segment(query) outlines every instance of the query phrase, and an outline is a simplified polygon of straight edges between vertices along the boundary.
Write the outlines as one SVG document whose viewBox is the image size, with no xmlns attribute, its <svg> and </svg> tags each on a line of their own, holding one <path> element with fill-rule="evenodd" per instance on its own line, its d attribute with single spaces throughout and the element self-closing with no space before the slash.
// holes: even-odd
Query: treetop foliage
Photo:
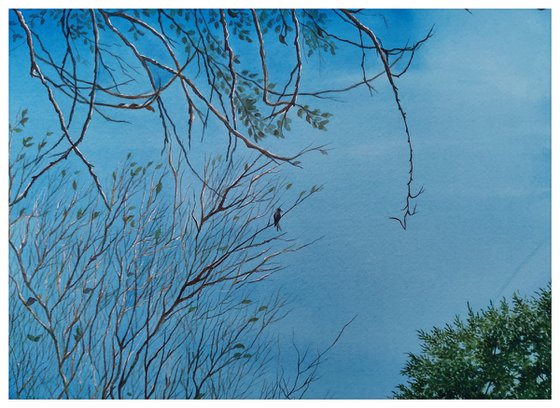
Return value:
<svg viewBox="0 0 560 408">
<path fill-rule="evenodd" d="M 503 298 L 497 305 L 491 303 L 487 309 L 476 312 L 469 306 L 466 320 L 457 317 L 452 324 L 447 324 L 442 328 L 434 327 L 431 331 L 418 330 L 418 336 L 422 343 L 420 353 L 409 353 L 407 362 L 401 373 L 408 378 L 407 384 L 400 384 L 394 394 L 395 398 L 406 399 L 551 399 L 551 287 L 538 291 L 536 298 L 527 299 L 515 294 L 510 302 Z"/>
</svg>

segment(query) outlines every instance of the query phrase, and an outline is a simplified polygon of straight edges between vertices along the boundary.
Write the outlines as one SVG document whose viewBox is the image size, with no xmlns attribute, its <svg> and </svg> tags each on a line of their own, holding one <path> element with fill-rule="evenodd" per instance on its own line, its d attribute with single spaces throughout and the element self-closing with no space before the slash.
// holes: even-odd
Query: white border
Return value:
<svg viewBox="0 0 560 408">
<path fill-rule="evenodd" d="M 9 122 L 8 99 L 8 12 L 10 8 L 59 8 L 63 7 L 82 8 L 220 8 L 228 7 L 239 8 L 257 7 L 266 8 L 278 7 L 278 1 L 215 0 L 195 1 L 147 0 L 79 0 L 71 1 L 53 0 L 49 1 L 31 0 L 3 0 L 0 9 L 0 25 L 2 33 L 0 40 L 0 55 L 2 59 L 0 70 L 2 81 L 3 112 L 0 116 L 0 127 L 3 131 L 0 166 L 0 219 L 2 243 L 0 247 L 0 255 L 2 275 L 0 281 L 1 293 L 0 334 L 0 403 L 7 406 L 32 406 L 36 408 L 37 404 L 49 406 L 69 406 L 77 401 L 24 401 L 8 400 L 8 315 L 8 194 L 8 153 L 7 131 Z M 460 1 L 441 0 L 419 1 L 403 0 L 399 1 L 375 0 L 366 1 L 328 0 L 317 1 L 301 0 L 285 0 L 280 3 L 282 8 L 336 8 L 340 7 L 359 8 L 409 8 L 416 9 L 437 8 L 452 9 L 456 8 L 487 9 L 536 8 L 552 8 L 552 72 L 557 73 L 560 68 L 558 61 L 558 33 L 556 13 L 559 8 L 557 0 L 537 1 Z M 79 400 L 80 406 L 96 406 L 100 404 L 116 404 L 136 407 L 150 405 L 183 406 L 188 403 L 200 406 L 215 406 L 259 407 L 264 406 L 281 407 L 287 404 L 295 406 L 340 406 L 371 407 L 372 405 L 415 404 L 434 406 L 465 404 L 470 406 L 481 404 L 520 406 L 528 401 L 404 401 L 382 400 L 329 400 L 279 401 L 242 400 L 234 401 L 146 401 L 140 400 L 120 401 Z M 560 248 L 558 237 L 558 212 L 555 210 L 559 203 L 558 190 L 559 161 L 558 126 L 558 82 L 553 74 L 551 85 L 552 89 L 552 242 L 551 248 Z M 558 318 L 560 311 L 557 302 L 553 299 L 553 352 L 552 367 L 553 401 L 530 402 L 531 406 L 545 404 L 549 405 L 560 398 L 560 373 L 556 368 L 560 368 L 560 360 L 558 356 Z M 551 269 L 553 294 L 557 292 L 556 275 L 559 271 L 558 257 L 553 252 Z"/>
</svg>

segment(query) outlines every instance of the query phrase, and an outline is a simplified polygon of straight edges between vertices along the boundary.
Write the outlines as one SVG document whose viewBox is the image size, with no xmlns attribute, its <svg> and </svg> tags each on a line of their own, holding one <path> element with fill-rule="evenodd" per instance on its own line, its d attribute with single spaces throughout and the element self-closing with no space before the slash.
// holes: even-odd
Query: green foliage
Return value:
<svg viewBox="0 0 560 408">
<path fill-rule="evenodd" d="M 551 399 L 551 291 L 550 287 L 539 291 L 537 297 L 528 300 L 515 295 L 510 303 L 503 299 L 498 306 L 491 303 L 487 310 L 475 312 L 469 306 L 466 322 L 457 317 L 452 325 L 448 324 L 443 328 L 434 327 L 430 332 L 418 331 L 422 350 L 419 354 L 410 353 L 402 374 L 408 377 L 407 385 L 400 384 L 393 396 L 401 399 Z"/>
<path fill-rule="evenodd" d="M 76 342 L 80 341 L 82 339 L 83 335 L 83 330 L 78 326 L 75 331 L 74 338 Z"/>
<path fill-rule="evenodd" d="M 42 335 L 41 334 L 36 336 L 31 334 L 28 334 L 27 337 L 27 339 L 33 342 L 37 342 L 41 339 Z"/>
</svg>

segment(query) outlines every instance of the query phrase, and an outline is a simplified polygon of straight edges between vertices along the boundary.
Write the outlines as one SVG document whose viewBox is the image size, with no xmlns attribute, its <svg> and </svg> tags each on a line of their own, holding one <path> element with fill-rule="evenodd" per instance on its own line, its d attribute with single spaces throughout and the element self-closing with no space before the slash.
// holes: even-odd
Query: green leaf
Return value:
<svg viewBox="0 0 560 408">
<path fill-rule="evenodd" d="M 73 180 L 72 185 L 73 190 L 76 191 L 77 189 L 77 184 L 76 180 Z"/>
<path fill-rule="evenodd" d="M 41 339 L 42 335 L 38 335 L 36 336 L 29 334 L 27 334 L 27 337 L 30 341 L 37 342 Z"/>
<path fill-rule="evenodd" d="M 96 219 L 100 214 L 100 212 L 98 211 L 94 211 L 92 214 L 92 220 Z"/>
<path fill-rule="evenodd" d="M 155 190 L 156 194 L 159 194 L 160 193 L 162 189 L 162 185 L 161 181 L 159 181 L 156 186 Z"/>
<path fill-rule="evenodd" d="M 292 186 L 293 184 L 292 183 L 288 183 L 286 186 L 286 190 L 289 190 Z"/>
<path fill-rule="evenodd" d="M 162 229 L 158 228 L 155 233 L 155 239 L 156 241 L 160 239 L 159 238 L 161 237 L 161 230 Z"/>
<path fill-rule="evenodd" d="M 241 304 L 250 304 L 251 302 L 251 300 L 247 299 L 245 299 L 241 301 Z"/>
<path fill-rule="evenodd" d="M 83 335 L 83 333 L 82 329 L 78 326 L 77 326 L 75 331 L 74 338 L 76 342 L 82 339 Z"/>
<path fill-rule="evenodd" d="M 250 318 L 248 321 L 248 323 L 253 323 L 259 320 L 259 318 L 255 316 L 255 317 Z"/>
<path fill-rule="evenodd" d="M 238 343 L 234 345 L 233 348 L 236 349 L 244 349 L 245 347 L 245 345 L 241 343 Z"/>
<path fill-rule="evenodd" d="M 26 306 L 30 306 L 36 302 L 36 299 L 33 297 L 29 297 L 25 303 Z"/>
<path fill-rule="evenodd" d="M 264 305 L 260 307 L 259 306 L 258 312 L 260 312 L 268 309 L 268 306 Z"/>
</svg>

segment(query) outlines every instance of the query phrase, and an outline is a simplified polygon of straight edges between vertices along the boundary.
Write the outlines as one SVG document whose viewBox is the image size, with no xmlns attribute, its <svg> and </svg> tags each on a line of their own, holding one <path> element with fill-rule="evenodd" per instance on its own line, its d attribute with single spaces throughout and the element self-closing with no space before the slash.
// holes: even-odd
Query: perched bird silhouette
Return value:
<svg viewBox="0 0 560 408">
<path fill-rule="evenodd" d="M 274 221 L 274 226 L 275 226 L 277 231 L 282 229 L 281 228 L 279 222 L 282 216 L 282 212 L 281 208 L 277 208 L 275 212 L 273 217 Z"/>
</svg>

